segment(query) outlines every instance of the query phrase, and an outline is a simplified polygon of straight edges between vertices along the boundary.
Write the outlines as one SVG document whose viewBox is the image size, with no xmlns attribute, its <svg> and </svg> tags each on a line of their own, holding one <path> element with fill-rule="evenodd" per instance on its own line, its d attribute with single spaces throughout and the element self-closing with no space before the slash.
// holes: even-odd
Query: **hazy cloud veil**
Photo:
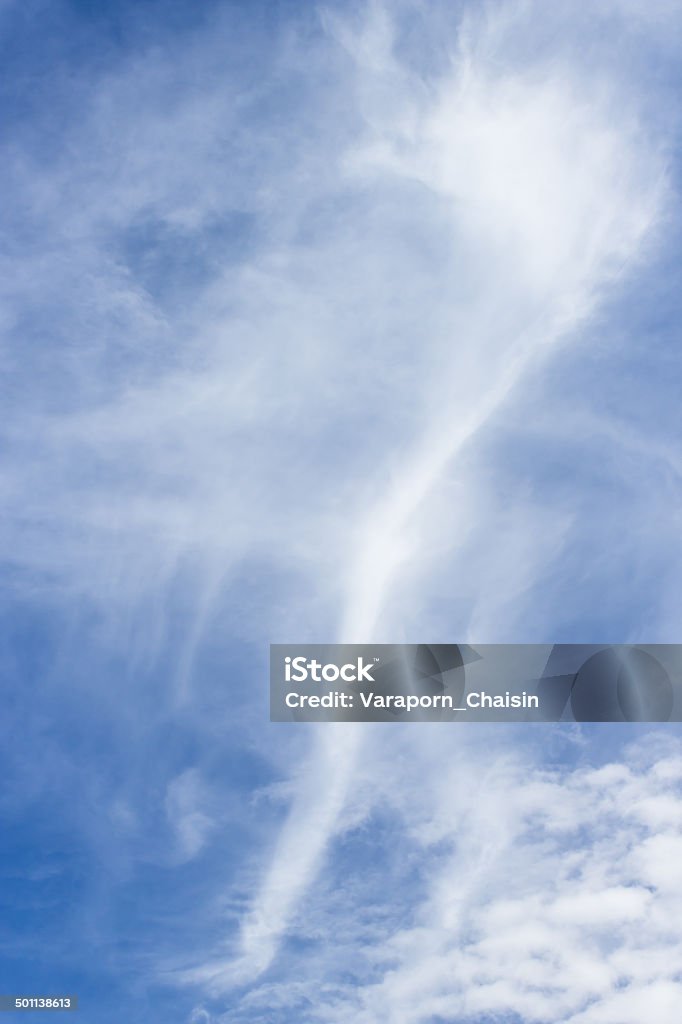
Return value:
<svg viewBox="0 0 682 1024">
<path fill-rule="evenodd" d="M 449 1022 L 494 1020 L 609 1024 L 680 1019 L 682 752 L 673 731 L 461 729 L 452 726 L 276 727 L 265 720 L 268 641 L 679 641 L 680 493 L 676 248 L 680 236 L 674 101 L 681 16 L 674 3 L 373 3 L 208 5 L 200 16 L 181 5 L 119 5 L 119 18 L 99 20 L 78 3 L 56 5 L 40 45 L 39 3 L 0 6 L 4 40 L 21 39 L 3 146 L 3 534 L 6 690 L 15 694 L 4 726 L 8 821 L 19 824 L 25 806 L 58 808 L 73 837 L 53 871 L 84 863 L 70 912 L 83 942 L 105 951 L 103 973 L 128 979 L 137 1007 L 153 991 L 173 992 L 143 1019 L 209 1021 Z M 55 938 L 60 965 L 80 952 Z M 40 699 L 19 683 L 31 675 Z"/>
</svg>

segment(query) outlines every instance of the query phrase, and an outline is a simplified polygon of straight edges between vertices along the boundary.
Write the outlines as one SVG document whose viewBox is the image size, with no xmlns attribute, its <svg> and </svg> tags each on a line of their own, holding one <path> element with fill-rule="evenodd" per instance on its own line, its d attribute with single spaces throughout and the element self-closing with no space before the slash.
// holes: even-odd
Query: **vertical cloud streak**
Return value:
<svg viewBox="0 0 682 1024">
<path fill-rule="evenodd" d="M 650 138 L 626 116 L 614 119 L 616 96 L 588 97 L 588 87 L 567 70 L 541 64 L 516 70 L 505 61 L 505 14 L 468 18 L 451 72 L 430 85 L 428 98 L 415 110 L 412 98 L 421 91 L 392 51 L 392 19 L 379 6 L 359 35 L 334 21 L 334 29 L 356 60 L 360 94 L 375 100 L 365 138 L 348 161 L 354 175 L 417 182 L 435 199 L 459 252 L 468 298 L 459 298 L 457 282 L 440 281 L 444 291 L 452 290 L 450 332 L 445 338 L 430 337 L 428 321 L 413 342 L 426 353 L 423 380 L 413 382 L 422 400 L 422 412 L 407 451 L 397 456 L 385 493 L 369 501 L 354 522 L 339 641 L 360 642 L 394 639 L 402 624 L 391 617 L 389 594 L 400 586 L 401 572 L 421 556 L 415 536 L 422 508 L 439 481 L 457 471 L 458 456 L 502 410 L 529 371 L 588 322 L 606 288 L 630 271 L 650 230 L 656 225 L 663 198 L 664 170 Z M 313 883 L 328 844 L 337 829 L 368 736 L 358 727 L 336 726 L 317 733 L 288 818 L 275 845 L 270 866 L 243 927 L 241 953 L 235 964 L 200 973 L 216 986 L 247 980 L 269 967 L 303 892 Z M 452 553 L 457 553 L 457 515 L 450 524 Z"/>
</svg>

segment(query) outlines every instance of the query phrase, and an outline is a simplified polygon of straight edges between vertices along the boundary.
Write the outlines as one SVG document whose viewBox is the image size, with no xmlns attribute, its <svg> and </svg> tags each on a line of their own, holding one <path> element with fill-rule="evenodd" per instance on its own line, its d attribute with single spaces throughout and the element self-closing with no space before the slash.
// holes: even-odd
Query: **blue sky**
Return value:
<svg viewBox="0 0 682 1024">
<path fill-rule="evenodd" d="M 358 1024 L 547 1024 L 678 1024 L 682 957 L 682 751 L 677 727 L 278 726 L 268 723 L 268 642 L 680 642 L 680 308 L 679 5 L 657 2 L 345 3 L 0 1 L 2 314 L 2 629 L 0 990 L 77 991 L 84 1021 Z"/>
</svg>

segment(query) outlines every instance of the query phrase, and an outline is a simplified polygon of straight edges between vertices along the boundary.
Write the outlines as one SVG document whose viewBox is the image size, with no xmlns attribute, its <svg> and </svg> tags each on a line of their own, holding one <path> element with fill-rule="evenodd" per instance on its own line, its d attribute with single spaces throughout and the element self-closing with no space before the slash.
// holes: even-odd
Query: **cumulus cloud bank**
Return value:
<svg viewBox="0 0 682 1024">
<path fill-rule="evenodd" d="M 679 928 L 682 760 L 678 742 L 656 736 L 627 748 L 617 761 L 581 765 L 574 753 L 566 764 L 543 767 L 539 744 L 534 756 L 517 756 L 500 730 L 495 756 L 484 759 L 475 740 L 453 744 L 446 728 L 424 740 L 408 728 L 400 731 L 401 759 L 390 734 L 377 732 L 358 772 L 356 798 L 380 835 L 381 862 L 374 860 L 372 832 L 358 845 L 351 866 L 343 858 L 343 839 L 334 850 L 327 878 L 300 910 L 295 933 L 310 944 L 309 957 L 292 990 L 285 970 L 250 994 L 243 1009 L 225 1014 L 224 1021 L 259 1019 L 266 1006 L 305 1009 L 306 1019 L 338 1022 L 386 1020 L 392 1024 L 448 1020 L 559 1020 L 578 1024 L 635 1024 L 650 1012 L 666 1023 L 675 1021 L 680 994 L 679 956 L 682 934 Z"/>
</svg>

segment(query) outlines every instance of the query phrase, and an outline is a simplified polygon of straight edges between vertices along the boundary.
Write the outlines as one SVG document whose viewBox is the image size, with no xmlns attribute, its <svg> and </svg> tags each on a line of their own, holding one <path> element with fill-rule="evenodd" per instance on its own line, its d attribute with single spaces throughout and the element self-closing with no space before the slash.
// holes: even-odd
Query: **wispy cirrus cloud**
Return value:
<svg viewBox="0 0 682 1024">
<path fill-rule="evenodd" d="M 462 562 L 462 536 L 471 545 L 471 501 L 453 509 L 440 523 L 424 507 L 443 479 L 476 470 L 459 458 L 484 429 L 503 429 L 502 410 L 512 402 L 529 371 L 546 361 L 554 348 L 573 339 L 593 313 L 604 292 L 639 257 L 644 239 L 658 221 L 664 194 L 664 162 L 633 113 L 613 121 L 615 97 L 584 82 L 563 65 L 541 60 L 518 69 L 505 54 L 507 10 L 482 20 L 474 15 L 463 27 L 449 73 L 427 83 L 415 77 L 398 59 L 393 21 L 386 10 L 378 6 L 358 34 L 333 20 L 334 30 L 356 61 L 360 102 L 369 106 L 364 137 L 346 159 L 351 173 L 388 189 L 421 187 L 434 205 L 422 211 L 432 237 L 442 243 L 441 288 L 416 340 L 425 354 L 421 371 L 421 418 L 379 496 L 357 520 L 340 637 L 352 641 L 402 628 L 391 612 L 391 597 L 406 567 L 424 560 L 422 517 L 445 534 L 438 555 Z M 324 734 L 273 854 L 271 866 L 244 929 L 243 952 L 233 967 L 214 965 L 199 972 L 218 985 L 222 973 L 227 984 L 268 966 L 299 898 L 318 867 L 324 847 L 334 833 L 362 746 L 362 736 L 337 730 L 333 744 Z M 474 597 L 475 612 L 464 629 L 500 630 L 509 612 L 504 591 L 517 600 L 532 584 L 544 553 L 561 547 L 561 525 L 514 535 L 514 553 L 490 581 L 483 558 L 468 560 L 487 588 Z M 319 787 L 317 777 L 331 781 Z"/>
<path fill-rule="evenodd" d="M 653 264 L 667 257 L 675 199 L 667 73 L 652 74 L 652 60 L 667 57 L 680 25 L 667 5 L 650 5 L 646 18 L 620 2 L 599 10 L 600 33 L 577 4 L 458 6 L 434 3 L 312 9 L 276 19 L 217 5 L 184 33 L 160 32 L 139 13 L 129 49 L 113 47 L 40 87 L 43 114 L 11 124 L 4 150 L 6 331 L 2 357 L 8 380 L 2 494 L 7 513 L 1 548 L 8 574 L 7 599 L 56 609 L 68 653 L 85 632 L 103 661 L 126 651 L 106 713 L 139 752 L 132 768 L 98 782 L 97 795 L 140 860 L 161 859 L 159 835 L 168 830 L 176 867 L 192 865 L 221 847 L 235 872 L 214 876 L 231 909 L 218 943 L 168 957 L 210 993 L 256 984 L 235 1013 L 254 1020 L 276 998 L 284 1020 L 298 996 L 256 981 L 289 957 L 307 899 L 353 829 L 368 828 L 389 787 L 358 795 L 366 770 L 390 773 L 406 739 L 346 727 L 274 736 L 263 726 L 260 699 L 265 658 L 216 669 L 215 644 L 261 652 L 268 640 L 347 639 L 584 640 L 585 621 L 632 636 L 643 616 L 657 639 L 674 639 L 677 475 L 663 489 L 649 453 L 675 447 L 674 395 L 664 393 L 655 369 L 665 348 L 670 380 L 679 366 L 663 337 L 655 358 L 637 348 L 627 302 L 647 308 Z M 497 751 L 489 800 L 478 815 L 462 795 L 471 835 L 492 836 L 490 930 L 476 939 L 457 933 L 441 868 L 432 887 L 415 885 L 414 931 L 392 918 L 381 895 L 373 903 L 374 943 L 353 939 L 377 968 L 355 994 L 330 988 L 319 1019 L 377 1014 L 383 999 L 396 1020 L 420 1020 L 415 986 L 432 1013 L 545 1012 L 548 998 L 510 980 L 517 963 L 507 947 L 503 985 L 485 984 L 475 1006 L 475 962 L 492 963 L 494 914 L 519 913 L 502 905 L 497 870 L 516 843 L 538 864 L 543 841 L 524 837 L 529 817 L 541 816 L 559 881 L 538 869 L 540 933 L 557 926 L 567 879 L 547 806 L 566 785 L 579 829 L 588 824 L 579 793 L 590 773 L 537 783 L 538 804 L 506 803 L 506 787 L 521 781 L 523 756 Z M 255 847 L 233 848 L 225 837 L 209 761 L 227 740 L 246 758 L 256 752 L 280 782 L 279 799 L 262 799 Z M 183 753 L 145 769 L 143 722 L 191 731 L 197 766 Z M 419 813 L 422 799 L 401 770 L 400 827 L 380 839 L 434 852 Z M 611 992 L 606 974 L 598 981 L 571 977 L 559 994 L 564 1014 L 583 1012 L 592 991 Z M 410 749 L 432 787 L 462 764 L 442 743 L 437 767 L 410 733 Z M 634 897 L 617 871 L 608 878 L 611 906 L 642 912 L 646 870 L 640 863 Z M 250 824 L 250 795 L 262 782 L 221 777 L 231 815 Z M 583 918 L 570 924 L 573 945 L 596 914 L 596 881 L 584 884 Z M 57 694 L 72 686 L 65 653 L 52 681 Z M 456 985 L 445 981 L 458 942 L 464 951 Z M 424 805 L 438 822 L 448 800 L 436 795 Z M 416 951 L 421 941 L 434 954 L 432 978 Z M 673 978 L 650 975 L 664 1004 Z M 387 993 L 393 969 L 407 1009 Z M 592 463 L 595 432 L 604 440 L 604 462 Z M 603 394 L 628 397 L 615 418 Z M 550 433 L 553 409 L 572 409 Z M 61 131 L 46 132 L 48 108 Z"/>
</svg>

